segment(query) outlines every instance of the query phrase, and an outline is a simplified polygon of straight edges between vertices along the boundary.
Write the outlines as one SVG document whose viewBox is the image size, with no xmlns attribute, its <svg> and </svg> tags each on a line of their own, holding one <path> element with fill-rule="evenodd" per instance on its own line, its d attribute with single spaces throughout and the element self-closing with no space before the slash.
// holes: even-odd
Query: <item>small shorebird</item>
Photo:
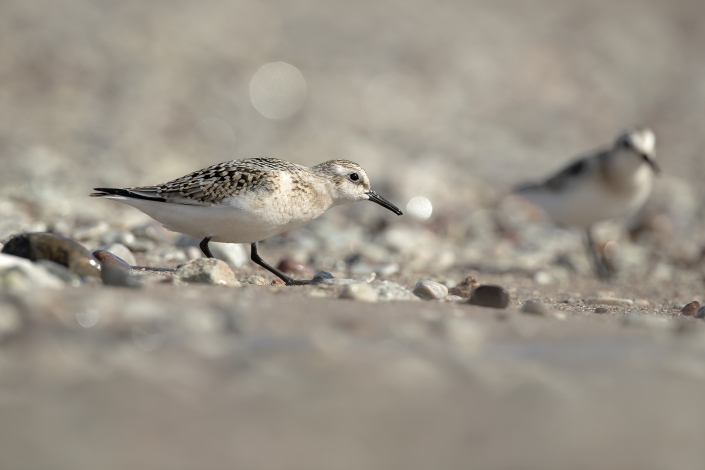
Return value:
<svg viewBox="0 0 705 470">
<path fill-rule="evenodd" d="M 556 224 L 575 227 L 585 230 L 588 249 L 593 259 L 598 276 L 604 279 L 609 278 L 612 274 L 605 261 L 598 253 L 592 237 L 591 228 L 597 222 L 624 216 L 634 212 L 644 204 L 652 189 L 654 177 L 660 170 L 655 160 L 655 135 L 650 129 L 629 130 L 619 136 L 611 148 L 602 149 L 576 160 L 542 182 L 525 184 L 518 187 L 516 192 L 541 207 Z"/>
<path fill-rule="evenodd" d="M 208 245 L 210 241 L 234 243 L 251 243 L 251 260 L 276 275 L 288 285 L 304 285 L 313 282 L 293 279 L 269 265 L 257 253 L 257 242 L 278 234 L 300 227 L 319 217 L 328 209 L 335 206 L 368 200 L 376 203 L 401 216 L 402 211 L 371 189 L 369 180 L 364 169 L 354 162 L 343 160 L 331 160 L 309 168 L 274 158 L 254 158 L 224 162 L 214 165 L 160 185 L 129 188 L 95 188 L 91 196 L 113 199 L 137 208 L 163 224 L 165 228 L 201 239 L 200 247 L 205 256 L 213 258 Z"/>
</svg>

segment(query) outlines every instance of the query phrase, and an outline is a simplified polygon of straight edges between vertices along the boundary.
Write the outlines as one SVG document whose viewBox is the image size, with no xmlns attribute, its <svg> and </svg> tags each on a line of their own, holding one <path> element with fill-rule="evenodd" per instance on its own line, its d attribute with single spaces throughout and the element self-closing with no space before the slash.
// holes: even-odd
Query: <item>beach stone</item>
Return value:
<svg viewBox="0 0 705 470">
<path fill-rule="evenodd" d="M 125 271 L 129 271 L 132 266 L 118 256 L 112 253 L 105 250 L 97 250 L 93 252 L 93 256 L 100 261 L 103 268 L 108 265 Z"/>
<path fill-rule="evenodd" d="M 610 310 L 604 307 L 597 307 L 596 309 L 595 307 L 594 313 L 601 314 L 605 314 L 610 313 Z"/>
<path fill-rule="evenodd" d="M 263 277 L 258 275 L 252 275 L 240 281 L 241 283 L 264 286 L 268 285 L 268 281 Z"/>
<path fill-rule="evenodd" d="M 474 289 L 476 289 L 481 283 L 473 276 L 468 276 L 462 281 L 454 287 L 449 289 L 449 294 L 458 296 L 464 298 L 468 298 Z"/>
<path fill-rule="evenodd" d="M 38 260 L 33 264 L 40 266 L 48 272 L 60 279 L 64 282 L 74 287 L 81 285 L 81 278 L 76 274 L 64 266 L 49 260 Z"/>
<path fill-rule="evenodd" d="M 236 278 L 231 268 L 222 260 L 211 258 L 201 258 L 189 262 L 181 266 L 175 274 L 175 279 L 180 282 L 191 283 L 197 283 L 230 286 L 240 286 L 240 282 Z"/>
<path fill-rule="evenodd" d="M 704 318 L 705 316 L 705 306 L 703 307 L 701 307 L 697 312 L 695 316 L 697 317 L 695 318 Z"/>
<path fill-rule="evenodd" d="M 503 287 L 496 285 L 481 285 L 473 291 L 468 300 L 468 304 L 491 308 L 505 309 L 509 305 L 510 299 L 509 293 Z"/>
<path fill-rule="evenodd" d="M 96 250 L 103 250 L 108 252 L 114 255 L 119 258 L 123 261 L 131 266 L 138 264 L 131 250 L 126 246 L 120 243 L 113 243 L 108 245 L 100 247 Z"/>
<path fill-rule="evenodd" d="M 634 302 L 630 299 L 617 298 L 611 297 L 600 297 L 602 298 L 588 299 L 586 300 L 586 304 L 591 305 L 602 305 L 622 307 L 628 307 L 633 306 Z"/>
<path fill-rule="evenodd" d="M 279 263 L 276 269 L 285 273 L 289 273 L 300 274 L 304 276 L 312 276 L 315 271 L 304 264 L 295 260 L 291 258 L 283 258 Z"/>
<path fill-rule="evenodd" d="M 61 289 L 65 286 L 64 282 L 41 266 L 37 265 L 26 259 L 10 255 L 0 253 L 0 287 L 15 291 L 29 291 L 39 288 Z"/>
<path fill-rule="evenodd" d="M 415 286 L 412 291 L 417 297 L 428 300 L 432 300 L 445 298 L 448 294 L 448 289 L 445 285 L 429 280 L 420 280 Z"/>
<path fill-rule="evenodd" d="M 348 299 L 366 302 L 377 302 L 378 299 L 376 291 L 366 283 L 347 284 L 343 289 L 339 297 L 343 299 Z"/>
<path fill-rule="evenodd" d="M 143 284 L 135 277 L 131 275 L 129 270 L 124 269 L 118 265 L 108 264 L 104 264 L 101 273 L 101 278 L 104 285 L 121 287 L 138 288 Z"/>
<path fill-rule="evenodd" d="M 14 236 L 3 246 L 2 253 L 28 259 L 34 261 L 45 259 L 55 262 L 66 267 L 79 276 L 89 276 L 100 277 L 100 264 L 87 249 L 73 239 L 49 233 L 23 233 Z"/>
<path fill-rule="evenodd" d="M 223 260 L 232 268 L 239 268 L 247 264 L 250 260 L 249 246 L 242 244 L 226 243 L 214 242 L 210 242 L 209 247 L 213 256 L 217 259 Z"/>
<path fill-rule="evenodd" d="M 378 300 L 385 301 L 417 301 L 420 299 L 409 290 L 397 283 L 390 281 L 380 281 L 376 280 L 368 284 L 376 291 Z"/>
<path fill-rule="evenodd" d="M 701 306 L 699 302 L 697 301 L 693 301 L 684 306 L 681 310 L 681 314 L 687 316 L 696 316 Z"/>
<path fill-rule="evenodd" d="M 324 271 L 319 271 L 313 276 L 312 281 L 313 284 L 319 284 L 332 279 L 335 279 L 333 275 L 331 273 Z"/>
<path fill-rule="evenodd" d="M 534 300 L 527 300 L 522 306 L 521 311 L 525 313 L 543 316 L 552 316 L 553 311 L 540 301 Z"/>
</svg>

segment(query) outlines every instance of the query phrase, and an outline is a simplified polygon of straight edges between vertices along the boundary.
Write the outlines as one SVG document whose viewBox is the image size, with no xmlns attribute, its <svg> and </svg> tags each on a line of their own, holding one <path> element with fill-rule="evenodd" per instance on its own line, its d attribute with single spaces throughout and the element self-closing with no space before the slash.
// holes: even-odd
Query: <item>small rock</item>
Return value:
<svg viewBox="0 0 705 470">
<path fill-rule="evenodd" d="M 273 286 L 284 286 L 286 285 L 284 281 L 281 279 L 277 277 L 273 279 L 270 285 Z"/>
<path fill-rule="evenodd" d="M 312 280 L 312 284 L 319 284 L 331 279 L 334 279 L 334 277 L 331 273 L 324 271 L 319 271 L 313 276 Z"/>
<path fill-rule="evenodd" d="M 74 287 L 78 287 L 81 283 L 81 278 L 76 274 L 64 266 L 49 260 L 38 260 L 33 264 L 40 266 L 46 270 L 46 271 L 60 279 L 64 282 Z"/>
<path fill-rule="evenodd" d="M 481 285 L 473 291 L 468 300 L 468 304 L 492 308 L 505 309 L 509 305 L 510 297 L 508 292 L 503 287 L 496 285 Z"/>
<path fill-rule="evenodd" d="M 277 269 L 283 272 L 288 273 L 300 274 L 307 277 L 313 275 L 314 273 L 313 269 L 310 268 L 304 264 L 297 261 L 291 258 L 284 258 L 278 263 Z"/>
<path fill-rule="evenodd" d="M 239 286 L 240 282 L 236 279 L 232 270 L 224 261 L 212 258 L 204 258 L 191 261 L 179 268 L 176 273 L 175 278 L 179 281 L 190 283 L 198 283 L 219 285 L 232 286 Z M 263 284 L 266 285 L 266 281 L 262 278 Z"/>
<path fill-rule="evenodd" d="M 595 307 L 594 313 L 601 314 L 605 314 L 610 313 L 610 310 L 606 308 L 602 307 L 597 307 L 596 309 Z"/>
<path fill-rule="evenodd" d="M 550 273 L 549 273 L 545 271 L 538 271 L 534 274 L 533 278 L 534 282 L 535 282 L 540 285 L 548 285 L 552 284 L 554 280 Z"/>
<path fill-rule="evenodd" d="M 108 265 L 126 271 L 130 271 L 132 266 L 118 256 L 110 252 L 103 250 L 97 250 L 93 252 L 93 256 L 100 261 L 103 268 Z"/>
<path fill-rule="evenodd" d="M 697 301 L 693 301 L 684 306 L 681 310 L 681 314 L 683 315 L 690 316 L 696 316 L 701 306 L 699 302 Z"/>
<path fill-rule="evenodd" d="M 420 299 L 410 291 L 397 283 L 390 281 L 383 280 L 385 281 L 374 280 L 369 285 L 376 291 L 378 300 L 385 301 L 406 301 L 408 300 L 417 301 Z"/>
<path fill-rule="evenodd" d="M 128 247 L 120 243 L 112 243 L 112 244 L 104 246 L 97 248 L 97 250 L 103 250 L 110 253 L 114 255 L 129 265 L 132 266 L 136 265 L 136 260 L 133 254 Z"/>
<path fill-rule="evenodd" d="M 125 270 L 121 267 L 111 264 L 104 264 L 101 273 L 101 278 L 104 285 L 122 287 L 137 288 L 141 287 L 141 282 L 136 277 L 131 275 L 129 270 Z"/>
<path fill-rule="evenodd" d="M 240 281 L 241 283 L 264 286 L 268 285 L 268 283 L 266 279 L 261 276 L 257 275 L 252 275 Z"/>
<path fill-rule="evenodd" d="M 601 297 L 603 298 L 589 299 L 586 300 L 586 304 L 591 305 L 604 305 L 622 307 L 630 307 L 635 303 L 630 299 L 617 298 L 609 297 Z"/>
<path fill-rule="evenodd" d="M 239 268 L 247 264 L 250 260 L 249 250 L 246 245 L 240 244 L 228 243 L 212 242 L 208 244 L 212 254 L 216 258 L 224 261 L 232 268 Z"/>
<path fill-rule="evenodd" d="M 705 316 L 705 307 L 701 307 L 697 312 L 695 316 L 697 317 L 695 318 L 704 318 Z"/>
<path fill-rule="evenodd" d="M 49 272 L 44 268 L 35 264 L 28 260 L 15 256 L 0 253 L 0 287 L 5 287 L 17 291 L 28 291 L 43 287 L 47 288 L 60 289 L 66 285 L 59 278 Z"/>
<path fill-rule="evenodd" d="M 540 301 L 534 300 L 527 300 L 522 306 L 521 311 L 525 313 L 538 315 L 545 316 L 552 316 L 553 311 Z"/>
<path fill-rule="evenodd" d="M 413 292 L 417 297 L 428 300 L 442 299 L 448 295 L 448 289 L 445 285 L 429 280 L 420 280 L 413 289 Z"/>
<path fill-rule="evenodd" d="M 377 294 L 374 289 L 365 283 L 359 283 L 355 284 L 350 284 L 345 286 L 340 294 L 340 298 L 344 299 L 348 299 L 366 302 L 378 302 Z"/>
<path fill-rule="evenodd" d="M 100 264 L 87 249 L 74 240 L 69 238 L 47 233 L 23 233 L 14 236 L 3 246 L 2 253 L 20 257 L 35 261 L 42 259 L 46 259 L 65 266 L 78 275 L 100 277 Z"/>
<path fill-rule="evenodd" d="M 449 294 L 458 296 L 464 298 L 468 298 L 474 289 L 475 290 L 480 285 L 479 281 L 473 276 L 468 276 L 462 281 L 454 287 L 449 290 Z"/>
</svg>

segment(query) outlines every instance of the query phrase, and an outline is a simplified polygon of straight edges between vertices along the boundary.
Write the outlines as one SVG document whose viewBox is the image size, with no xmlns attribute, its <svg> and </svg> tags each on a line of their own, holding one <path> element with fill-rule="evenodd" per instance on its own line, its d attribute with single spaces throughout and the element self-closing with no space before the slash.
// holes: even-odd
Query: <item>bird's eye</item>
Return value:
<svg viewBox="0 0 705 470">
<path fill-rule="evenodd" d="M 357 173 L 353 173 L 349 175 L 350 180 L 354 181 L 358 181 L 359 179 L 359 175 Z"/>
</svg>

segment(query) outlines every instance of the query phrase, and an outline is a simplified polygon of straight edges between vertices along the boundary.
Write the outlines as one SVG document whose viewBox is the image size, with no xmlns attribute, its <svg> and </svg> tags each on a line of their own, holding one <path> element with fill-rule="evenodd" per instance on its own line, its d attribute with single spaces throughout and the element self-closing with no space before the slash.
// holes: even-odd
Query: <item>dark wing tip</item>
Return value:
<svg viewBox="0 0 705 470">
<path fill-rule="evenodd" d="M 165 202 L 164 198 L 156 196 L 152 197 L 131 191 L 129 189 L 117 188 L 93 188 L 95 192 L 88 195 L 91 197 L 100 197 L 112 195 L 116 195 L 134 199 L 140 199 L 153 201 L 160 202 Z"/>
</svg>

